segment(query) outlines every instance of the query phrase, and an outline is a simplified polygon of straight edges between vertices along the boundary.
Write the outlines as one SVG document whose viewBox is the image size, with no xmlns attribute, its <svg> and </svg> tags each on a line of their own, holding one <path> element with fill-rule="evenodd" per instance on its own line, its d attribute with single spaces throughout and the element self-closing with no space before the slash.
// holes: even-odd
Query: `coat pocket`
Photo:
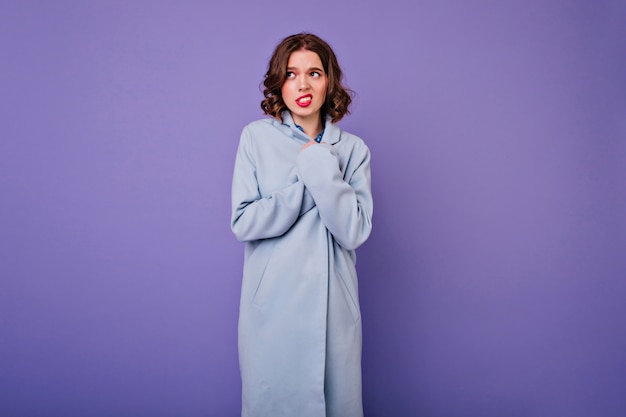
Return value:
<svg viewBox="0 0 626 417">
<path fill-rule="evenodd" d="M 361 318 L 359 305 L 358 300 L 358 292 L 356 282 L 350 281 L 346 282 L 342 274 L 335 270 L 340 285 L 339 286 L 343 295 L 344 300 L 350 311 L 353 319 L 355 323 L 359 322 Z"/>
<path fill-rule="evenodd" d="M 246 259 L 244 267 L 244 274 L 242 293 L 242 301 L 245 300 L 254 303 L 258 293 L 262 285 L 265 272 L 275 252 L 275 245 L 270 243 L 269 241 L 265 241 L 261 245 L 257 246 L 247 259 Z"/>
</svg>

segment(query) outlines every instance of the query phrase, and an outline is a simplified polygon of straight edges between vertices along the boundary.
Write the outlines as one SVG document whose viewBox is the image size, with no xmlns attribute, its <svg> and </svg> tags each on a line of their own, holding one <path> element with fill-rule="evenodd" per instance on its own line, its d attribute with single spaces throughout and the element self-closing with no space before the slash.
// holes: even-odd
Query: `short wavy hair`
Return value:
<svg viewBox="0 0 626 417">
<path fill-rule="evenodd" d="M 353 92 L 342 85 L 342 72 L 335 54 L 329 44 L 314 34 L 306 33 L 299 33 L 287 37 L 278 44 L 268 64 L 268 69 L 263 82 L 263 92 L 264 98 L 261 103 L 261 107 L 265 114 L 272 116 L 282 121 L 282 112 L 288 109 L 282 98 L 281 89 L 287 78 L 287 65 L 291 53 L 302 49 L 314 52 L 319 56 L 327 76 L 328 82 L 325 101 L 320 110 L 322 118 L 329 116 L 334 124 L 350 113 L 349 108 L 352 101 L 351 96 Z"/>
</svg>

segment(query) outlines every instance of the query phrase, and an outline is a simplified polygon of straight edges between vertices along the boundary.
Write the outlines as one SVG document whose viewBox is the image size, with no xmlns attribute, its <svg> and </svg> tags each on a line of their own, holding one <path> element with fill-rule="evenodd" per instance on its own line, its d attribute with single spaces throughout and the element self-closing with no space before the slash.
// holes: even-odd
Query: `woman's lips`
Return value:
<svg viewBox="0 0 626 417">
<path fill-rule="evenodd" d="M 296 104 L 301 107 L 308 107 L 312 102 L 312 96 L 311 94 L 307 94 L 296 99 Z"/>
</svg>

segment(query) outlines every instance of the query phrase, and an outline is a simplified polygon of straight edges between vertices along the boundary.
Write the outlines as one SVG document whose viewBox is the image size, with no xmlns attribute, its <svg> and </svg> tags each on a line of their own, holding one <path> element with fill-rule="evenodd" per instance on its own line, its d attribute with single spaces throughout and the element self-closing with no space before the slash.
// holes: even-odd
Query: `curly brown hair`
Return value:
<svg viewBox="0 0 626 417">
<path fill-rule="evenodd" d="M 288 109 L 281 96 L 281 88 L 287 78 L 287 65 L 291 53 L 302 49 L 314 52 L 319 56 L 328 78 L 328 82 L 325 101 L 320 110 L 322 118 L 329 116 L 334 124 L 350 113 L 349 106 L 352 100 L 351 96 L 353 92 L 342 85 L 342 71 L 339 65 L 335 54 L 329 44 L 314 34 L 306 33 L 301 33 L 286 37 L 277 46 L 268 64 L 268 69 L 263 82 L 263 94 L 265 98 L 261 103 L 261 107 L 265 114 L 272 116 L 282 121 L 281 113 Z"/>
</svg>

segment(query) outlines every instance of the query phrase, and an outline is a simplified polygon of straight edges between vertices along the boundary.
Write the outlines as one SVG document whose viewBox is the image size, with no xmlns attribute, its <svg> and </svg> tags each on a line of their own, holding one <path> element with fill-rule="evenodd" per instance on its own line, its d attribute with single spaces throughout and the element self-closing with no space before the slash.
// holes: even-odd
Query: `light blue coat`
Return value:
<svg viewBox="0 0 626 417">
<path fill-rule="evenodd" d="M 370 152 L 363 141 L 327 121 L 322 142 L 299 151 L 309 138 L 296 128 L 289 113 L 284 112 L 284 123 L 272 118 L 255 121 L 244 128 L 237 153 L 232 186 L 232 229 L 238 240 L 246 242 L 239 320 L 239 355 L 242 380 L 242 417 L 359 417 L 363 416 L 361 390 L 361 326 L 354 250 L 367 239 L 371 231 L 372 201 L 370 175 Z"/>
</svg>

